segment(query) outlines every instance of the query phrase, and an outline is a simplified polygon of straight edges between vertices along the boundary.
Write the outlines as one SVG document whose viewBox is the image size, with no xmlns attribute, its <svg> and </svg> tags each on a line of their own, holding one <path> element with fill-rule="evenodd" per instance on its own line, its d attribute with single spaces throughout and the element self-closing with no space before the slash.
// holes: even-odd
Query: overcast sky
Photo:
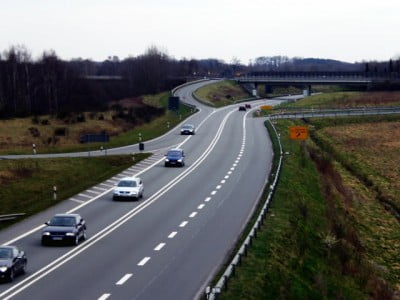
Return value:
<svg viewBox="0 0 400 300">
<path fill-rule="evenodd" d="M 176 58 L 216 58 L 231 62 L 234 57 L 246 64 L 252 59 L 261 56 L 276 56 L 328 58 L 351 62 L 366 60 L 386 60 L 400 57 L 400 0 L 338 0 L 332 1 L 324 0 L 153 0 L 0 0 L 0 51 L 2 52 L 12 45 L 25 45 L 36 59 L 44 50 L 54 49 L 62 59 L 68 59 L 81 57 L 101 61 L 112 55 L 117 55 L 120 59 L 143 54 L 147 48 L 154 45 Z"/>
</svg>

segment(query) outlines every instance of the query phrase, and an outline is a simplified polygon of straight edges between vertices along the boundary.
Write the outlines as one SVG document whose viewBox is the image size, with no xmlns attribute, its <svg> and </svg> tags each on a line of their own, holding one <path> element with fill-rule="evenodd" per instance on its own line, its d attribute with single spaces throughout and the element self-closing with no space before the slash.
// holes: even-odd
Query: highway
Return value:
<svg viewBox="0 0 400 300">
<path fill-rule="evenodd" d="M 158 153 L 148 166 L 140 170 L 132 170 L 132 174 L 139 175 L 143 180 L 145 188 L 144 199 L 133 202 L 111 202 L 111 192 L 114 179 L 104 182 L 95 187 L 104 191 L 80 203 L 67 200 L 57 206 L 1 232 L 0 242 L 19 246 L 27 253 L 28 261 L 27 274 L 18 277 L 11 283 L 0 284 L 0 299 L 119 299 L 194 299 L 202 297 L 205 287 L 227 257 L 254 209 L 265 184 L 272 163 L 272 146 L 261 118 L 252 118 L 252 111 L 238 111 L 238 105 L 214 109 L 196 102 L 192 97 L 192 91 L 208 81 L 180 88 L 176 93 L 184 101 L 197 106 L 201 110 L 188 120 L 197 127 L 196 136 L 181 136 L 177 127 L 162 137 L 145 143 L 146 150 Z M 55 212 L 75 212 L 81 214 L 88 226 L 88 239 L 77 246 L 55 246 L 43 247 L 40 243 L 40 227 Z M 165 168 L 162 155 L 168 147 L 182 146 L 186 154 L 186 165 L 182 168 Z M 137 150 L 137 145 L 108 151 L 111 153 L 129 153 Z M 255 109 L 257 104 L 275 105 L 280 102 L 273 100 L 258 100 L 251 103 Z"/>
</svg>

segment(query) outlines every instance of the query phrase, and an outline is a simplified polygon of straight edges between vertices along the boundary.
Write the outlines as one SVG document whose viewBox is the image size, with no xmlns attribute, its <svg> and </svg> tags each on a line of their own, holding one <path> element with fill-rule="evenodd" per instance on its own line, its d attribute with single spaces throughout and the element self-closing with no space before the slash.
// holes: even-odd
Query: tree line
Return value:
<svg viewBox="0 0 400 300">
<path fill-rule="evenodd" d="M 144 54 L 120 60 L 115 55 L 102 62 L 80 59 L 75 59 L 67 61 L 60 59 L 54 51 L 45 51 L 39 59 L 33 60 L 29 50 L 23 46 L 12 46 L 0 56 L 0 118 L 17 117 L 46 114 L 57 115 L 72 112 L 81 112 L 86 110 L 99 111 L 107 109 L 110 102 L 118 99 L 156 93 L 169 90 L 178 85 L 194 78 L 214 76 L 229 76 L 233 73 L 230 65 L 215 59 L 202 60 L 186 59 L 176 60 L 154 47 L 149 48 Z"/>
<path fill-rule="evenodd" d="M 216 59 L 182 59 L 178 60 L 168 55 L 156 47 L 151 47 L 142 55 L 128 57 L 122 60 L 115 56 L 111 56 L 107 59 L 101 62 L 78 58 L 67 61 L 60 59 L 54 51 L 45 51 L 39 58 L 34 60 L 26 46 L 12 46 L 0 55 L 0 118 L 5 118 L 47 114 L 56 115 L 65 114 L 70 112 L 95 111 L 101 111 L 107 109 L 111 101 L 169 90 L 176 86 L 189 80 L 206 77 L 225 77 L 229 78 L 256 71 L 335 71 L 400 72 L 400 59 L 387 62 L 374 62 L 346 63 L 334 60 L 320 59 L 289 58 L 285 56 L 259 57 L 247 65 L 243 64 L 235 58 L 229 63 Z"/>
</svg>

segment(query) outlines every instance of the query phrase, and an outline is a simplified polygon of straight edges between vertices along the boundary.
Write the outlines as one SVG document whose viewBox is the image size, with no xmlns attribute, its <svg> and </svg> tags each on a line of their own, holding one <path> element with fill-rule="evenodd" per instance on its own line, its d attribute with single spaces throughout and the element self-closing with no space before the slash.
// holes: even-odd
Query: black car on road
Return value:
<svg viewBox="0 0 400 300">
<path fill-rule="evenodd" d="M 2 280 L 13 281 L 14 277 L 19 274 L 24 274 L 26 269 L 27 261 L 26 254 L 15 246 L 0 246 L 0 279 Z"/>
<path fill-rule="evenodd" d="M 246 107 L 242 105 L 240 106 L 239 106 L 238 110 L 241 111 L 246 111 Z"/>
<path fill-rule="evenodd" d="M 63 242 L 72 243 L 73 245 L 77 245 L 81 239 L 84 240 L 86 239 L 86 224 L 83 218 L 78 214 L 57 214 L 51 218 L 52 219 L 44 224 L 48 225 L 42 230 L 42 234 L 41 239 L 42 245 L 46 245 L 52 242 Z"/>
</svg>

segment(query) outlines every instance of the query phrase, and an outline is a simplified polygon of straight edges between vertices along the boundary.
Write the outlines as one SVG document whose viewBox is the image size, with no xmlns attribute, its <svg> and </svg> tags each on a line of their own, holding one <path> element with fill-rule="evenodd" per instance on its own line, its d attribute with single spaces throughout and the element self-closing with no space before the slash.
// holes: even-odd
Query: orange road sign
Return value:
<svg viewBox="0 0 400 300">
<path fill-rule="evenodd" d="M 264 105 L 260 106 L 260 109 L 263 110 L 269 110 L 273 109 L 273 106 L 267 105 Z"/>
<path fill-rule="evenodd" d="M 304 140 L 308 138 L 308 129 L 307 127 L 299 126 L 291 126 L 290 128 L 289 126 L 290 139 L 299 140 Z"/>
</svg>

